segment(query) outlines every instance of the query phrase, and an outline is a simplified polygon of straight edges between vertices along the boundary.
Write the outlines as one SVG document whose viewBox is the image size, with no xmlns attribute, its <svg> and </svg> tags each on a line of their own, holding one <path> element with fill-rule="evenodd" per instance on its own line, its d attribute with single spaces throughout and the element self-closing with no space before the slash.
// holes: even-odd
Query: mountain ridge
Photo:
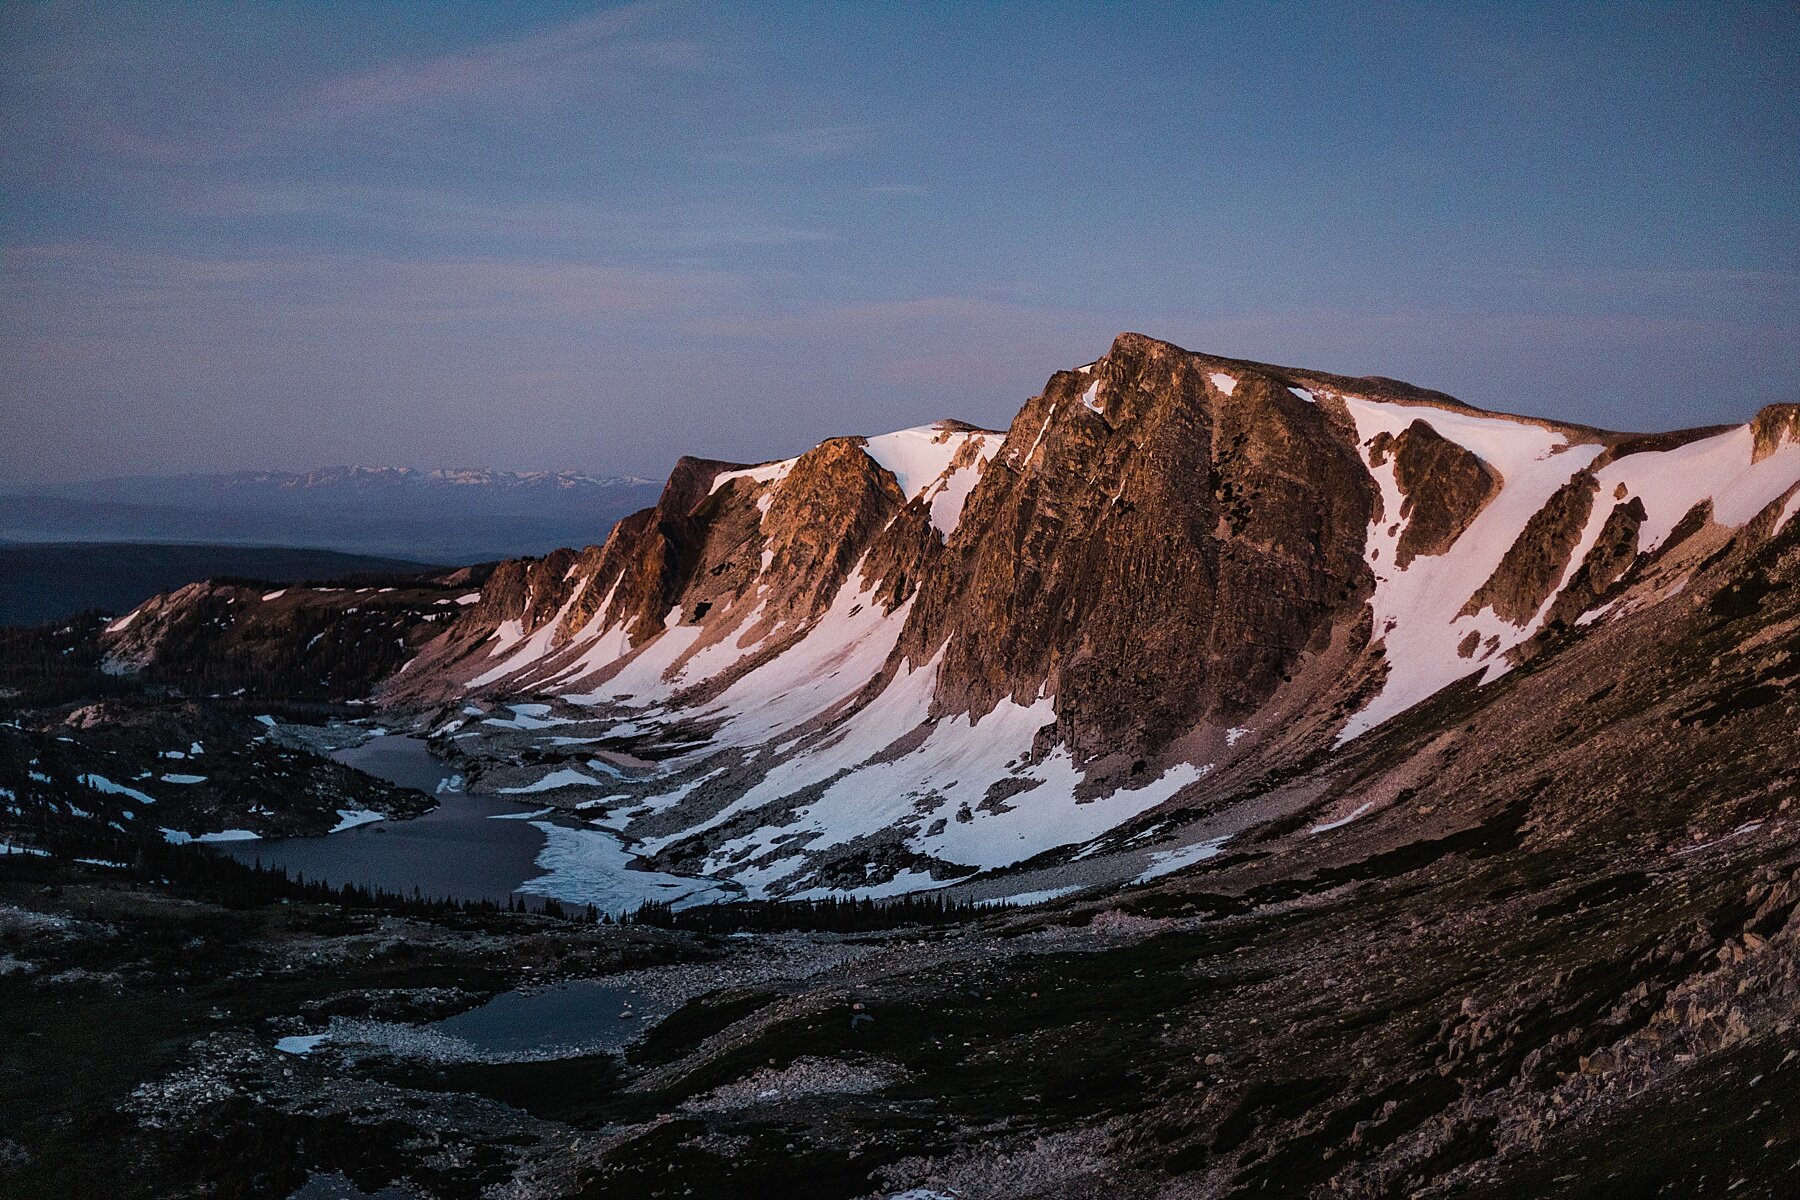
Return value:
<svg viewBox="0 0 1800 1200">
<path fill-rule="evenodd" d="M 1637 436 L 1487 412 L 1411 385 L 1257 366 L 1126 333 L 1097 361 L 1054 375 L 1002 433 L 948 421 L 882 435 L 828 439 L 798 457 L 748 465 L 682 458 L 654 506 L 618 521 L 603 543 L 504 563 L 379 691 L 389 708 L 431 716 L 425 726 L 480 786 L 526 788 L 546 804 L 582 806 L 660 868 L 725 880 L 752 896 L 899 893 L 1111 850 L 1158 815 L 1250 804 L 1256 781 L 1316 770 L 1343 747 L 1455 688 L 1486 689 L 1572 639 L 1620 622 L 1652 628 L 1654 611 L 1714 561 L 1800 529 L 1800 425 L 1779 405 L 1740 426 Z M 157 648 L 140 640 L 168 619 L 108 634 L 116 661 L 155 663 Z"/>
</svg>

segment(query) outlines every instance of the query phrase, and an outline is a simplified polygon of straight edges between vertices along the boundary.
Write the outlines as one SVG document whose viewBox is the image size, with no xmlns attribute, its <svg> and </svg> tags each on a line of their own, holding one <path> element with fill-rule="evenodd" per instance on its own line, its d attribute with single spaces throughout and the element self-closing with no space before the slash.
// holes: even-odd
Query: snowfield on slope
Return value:
<svg viewBox="0 0 1800 1200">
<path fill-rule="evenodd" d="M 1760 462 L 1753 462 L 1754 435 L 1746 425 L 1666 451 L 1645 451 L 1621 456 L 1595 472 L 1599 490 L 1562 575 L 1531 619 L 1520 625 L 1503 620 L 1489 607 L 1465 616 L 1462 609 L 1498 567 L 1528 523 L 1558 489 L 1602 456 L 1603 445 L 1571 442 L 1554 430 L 1520 419 L 1341 397 L 1356 423 L 1362 456 L 1381 493 L 1383 512 L 1367 531 L 1366 557 L 1375 576 L 1373 639 L 1384 649 L 1388 675 L 1379 693 L 1343 727 L 1340 745 L 1391 718 L 1481 667 L 1485 683 L 1511 669 L 1505 654 L 1534 635 L 1595 544 L 1616 502 L 1637 497 L 1648 514 L 1639 532 L 1639 551 L 1659 549 L 1682 517 L 1700 502 L 1711 501 L 1713 521 L 1728 528 L 1741 526 L 1778 499 L 1800 478 L 1800 443 L 1786 441 Z M 1370 442 L 1382 433 L 1397 436 L 1417 419 L 1478 456 L 1501 475 L 1502 489 L 1443 555 L 1414 557 L 1405 569 L 1396 568 L 1396 547 L 1405 529 L 1394 455 L 1377 467 L 1371 463 Z M 1457 647 L 1473 634 L 1480 648 L 1469 658 Z"/>
<path fill-rule="evenodd" d="M 761 567 L 702 614 L 671 590 L 659 630 L 634 644 L 612 588 L 580 630 L 556 645 L 587 578 L 545 618 L 501 623 L 470 689 L 501 690 L 551 704 L 510 702 L 511 716 L 486 716 L 481 734 L 554 750 L 626 735 L 656 742 L 659 752 L 627 769 L 560 754 L 538 776 L 500 790 L 516 796 L 575 789 L 596 830 L 616 831 L 623 840 L 558 827 L 544 863 L 562 896 L 590 869 L 595 903 L 618 902 L 616 870 L 646 858 L 695 874 L 642 873 L 633 895 L 702 899 L 723 882 L 748 896 L 885 895 L 948 885 L 1064 848 L 1088 845 L 1208 779 L 1248 754 L 1274 732 L 1253 714 L 1217 732 L 1224 747 L 1099 787 L 1064 745 L 1044 744 L 1058 717 L 1053 695 L 1008 696 L 977 717 L 938 707 L 944 645 L 922 664 L 895 655 L 919 594 L 864 578 L 865 554 L 822 608 L 795 616 L 775 592 L 769 550 L 762 547 Z M 1748 425 L 1670 449 L 1625 455 L 1595 470 L 1608 445 L 1536 421 L 1440 405 L 1337 393 L 1315 380 L 1286 390 L 1313 406 L 1342 405 L 1382 510 L 1364 532 L 1364 557 L 1374 578 L 1369 646 L 1385 663 L 1381 685 L 1335 736 L 1340 746 L 1472 674 L 1487 682 L 1510 670 L 1509 653 L 1535 635 L 1596 541 L 1614 505 L 1634 496 L 1645 506 L 1639 549 L 1656 550 L 1693 505 L 1710 500 L 1715 521 L 1733 528 L 1782 499 L 1800 477 L 1800 444 L 1788 440 L 1756 463 Z M 1481 459 L 1499 486 L 1447 548 L 1396 564 L 1406 527 L 1395 453 L 1374 464 L 1371 442 L 1418 422 Z M 983 473 L 999 459 L 1008 435 L 939 423 L 861 439 L 856 443 L 894 478 L 907 502 L 928 504 L 933 530 L 949 542 Z M 1599 487 L 1561 576 L 1528 620 L 1506 620 L 1490 606 L 1464 611 L 1557 491 L 1590 469 Z M 734 483 L 765 519 L 793 476 L 796 458 L 720 473 L 709 495 Z M 1059 411 L 1055 401 L 1008 452 L 1012 471 L 1031 469 Z M 1188 868 L 1216 854 L 1223 840 L 1157 852 L 1140 879 Z M 1067 420 L 1101 410 L 1102 381 L 1093 378 Z M 1324 835 L 1369 813 L 1366 802 L 1303 832 Z M 1207 375 L 1214 391 L 1232 396 L 1253 373 Z M 574 724 L 580 737 L 537 735 Z M 1609 605 L 1576 620 L 1603 619 Z"/>
<path fill-rule="evenodd" d="M 1340 744 L 1383 722 L 1470 673 L 1477 663 L 1458 654 L 1458 646 L 1471 632 L 1492 649 L 1482 657 L 1498 667 L 1497 656 L 1525 639 L 1526 631 L 1502 620 L 1488 608 L 1469 616 L 1459 615 L 1469 599 L 1493 573 L 1528 522 L 1563 484 L 1602 453 L 1599 444 L 1570 445 L 1561 434 L 1526 421 L 1345 397 L 1341 397 L 1355 422 L 1362 455 L 1381 493 L 1382 511 L 1368 529 L 1365 555 L 1375 576 L 1373 639 L 1384 647 L 1389 671 L 1381 691 L 1342 729 Z M 1444 555 L 1414 557 L 1404 570 L 1396 566 L 1396 551 L 1406 523 L 1400 515 L 1403 501 L 1392 454 L 1378 467 L 1370 464 L 1370 442 L 1382 433 L 1397 436 L 1416 420 L 1427 422 L 1439 435 L 1470 450 L 1499 473 L 1503 486 Z"/>
</svg>

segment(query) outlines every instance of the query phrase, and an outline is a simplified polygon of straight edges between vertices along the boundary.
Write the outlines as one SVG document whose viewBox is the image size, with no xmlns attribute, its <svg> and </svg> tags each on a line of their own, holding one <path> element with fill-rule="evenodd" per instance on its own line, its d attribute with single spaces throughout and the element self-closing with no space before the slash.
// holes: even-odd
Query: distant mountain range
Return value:
<svg viewBox="0 0 1800 1200">
<path fill-rule="evenodd" d="M 229 576 L 278 583 L 312 580 L 411 575 L 427 569 L 425 564 L 405 560 L 290 547 L 98 542 L 64 543 L 0 543 L 0 626 L 54 622 L 90 609 L 123 613 L 152 596 L 202 580 Z"/>
<path fill-rule="evenodd" d="M 661 482 L 630 477 L 598 478 L 570 471 L 507 472 L 484 468 L 430 470 L 389 466 L 337 466 L 308 471 L 129 477 L 60 485 L 0 497 L 0 538 L 25 542 L 173 542 L 223 545 L 294 546 L 441 563 L 491 560 L 604 541 L 617 519 L 655 502 Z"/>
</svg>

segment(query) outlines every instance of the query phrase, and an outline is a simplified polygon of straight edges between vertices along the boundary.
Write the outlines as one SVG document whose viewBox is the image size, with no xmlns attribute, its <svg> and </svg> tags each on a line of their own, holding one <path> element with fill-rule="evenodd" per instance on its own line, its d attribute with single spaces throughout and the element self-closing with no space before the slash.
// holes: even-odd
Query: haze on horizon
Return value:
<svg viewBox="0 0 1800 1200">
<path fill-rule="evenodd" d="M 1742 421 L 1764 403 L 1800 398 L 1800 11 L 1788 4 L 1395 6 L 876 5 L 168 5 L 0 6 L 0 488 L 102 476 L 389 462 L 661 476 L 679 453 L 749 461 L 785 456 L 831 434 L 887 430 L 950 415 L 1001 427 L 1053 369 L 1089 360 L 1126 328 L 1223 355 L 1412 380 L 1482 406 L 1631 430 Z"/>
</svg>

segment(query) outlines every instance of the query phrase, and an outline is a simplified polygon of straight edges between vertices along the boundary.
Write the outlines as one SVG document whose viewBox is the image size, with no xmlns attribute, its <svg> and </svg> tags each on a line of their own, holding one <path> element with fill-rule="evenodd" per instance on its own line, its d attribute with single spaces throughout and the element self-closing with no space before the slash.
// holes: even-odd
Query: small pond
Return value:
<svg viewBox="0 0 1800 1200">
<path fill-rule="evenodd" d="M 667 1005 L 632 987 L 605 980 L 576 980 L 540 988 L 502 993 L 476 1008 L 438 1022 L 429 1028 L 462 1040 L 478 1051 L 495 1055 L 544 1053 L 560 1049 L 616 1050 L 669 1012 Z"/>
</svg>

